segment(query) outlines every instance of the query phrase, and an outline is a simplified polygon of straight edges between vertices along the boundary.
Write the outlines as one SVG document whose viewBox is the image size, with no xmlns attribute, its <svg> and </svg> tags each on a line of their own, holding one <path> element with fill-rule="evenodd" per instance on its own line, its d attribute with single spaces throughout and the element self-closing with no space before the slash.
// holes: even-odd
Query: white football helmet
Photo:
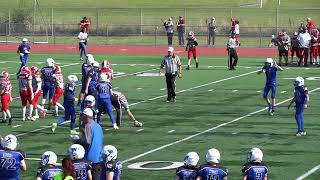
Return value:
<svg viewBox="0 0 320 180">
<path fill-rule="evenodd" d="M 186 154 L 184 159 L 184 163 L 187 165 L 189 165 L 196 166 L 199 160 L 199 155 L 195 152 L 190 152 Z"/>
<path fill-rule="evenodd" d="M 269 63 L 272 64 L 273 63 L 273 59 L 271 58 L 267 58 L 265 62 L 265 63 Z"/>
<path fill-rule="evenodd" d="M 100 65 L 99 62 L 95 61 L 93 63 L 93 67 L 98 68 L 99 68 Z"/>
<path fill-rule="evenodd" d="M 67 82 L 69 90 L 73 91 L 76 87 L 78 84 L 78 79 L 76 75 L 69 75 L 67 78 Z"/>
<path fill-rule="evenodd" d="M 261 150 L 259 148 L 253 147 L 255 148 L 250 149 L 247 154 L 247 161 L 251 161 L 249 162 L 253 161 L 257 162 L 261 162 L 263 158 L 263 154 Z"/>
<path fill-rule="evenodd" d="M 41 157 L 41 163 L 43 166 L 48 165 L 55 165 L 57 162 L 57 156 L 54 152 L 50 151 L 46 151 L 46 153 L 45 151 Z"/>
<path fill-rule="evenodd" d="M 72 160 L 79 159 L 83 159 L 85 154 L 85 149 L 79 144 L 74 144 L 70 146 L 68 150 L 68 153 L 70 157 Z"/>
<path fill-rule="evenodd" d="M 219 150 L 213 148 L 208 150 L 205 159 L 206 157 L 206 162 L 220 163 L 220 154 Z"/>
<path fill-rule="evenodd" d="M 296 86 L 304 86 L 304 78 L 299 76 L 300 77 L 296 77 L 294 84 Z"/>
<path fill-rule="evenodd" d="M 109 80 L 108 75 L 104 74 L 101 74 L 100 77 L 100 82 L 108 82 Z"/>
<path fill-rule="evenodd" d="M 22 38 L 22 42 L 28 42 L 28 39 L 26 38 Z"/>
<path fill-rule="evenodd" d="M 52 58 L 48 58 L 46 61 L 46 65 L 49 67 L 54 67 L 55 63 L 55 62 Z"/>
<path fill-rule="evenodd" d="M 86 95 L 85 102 L 90 102 L 91 104 L 91 106 L 95 106 L 95 97 L 91 95 L 88 95 L 87 97 Z"/>
<path fill-rule="evenodd" d="M 87 54 L 87 62 L 85 63 L 92 65 L 95 61 L 95 60 L 92 54 Z"/>
<path fill-rule="evenodd" d="M 3 138 L 1 142 L 2 148 L 3 148 L 11 150 L 15 150 L 18 144 L 18 142 L 16 136 L 15 136 L 11 134 L 10 134 L 8 135 L 7 135 Z"/>
<path fill-rule="evenodd" d="M 103 155 L 104 158 L 107 162 L 112 160 L 117 159 L 117 150 L 114 146 L 110 145 L 106 145 L 105 147 L 104 145 L 103 152 L 102 151 Z"/>
</svg>

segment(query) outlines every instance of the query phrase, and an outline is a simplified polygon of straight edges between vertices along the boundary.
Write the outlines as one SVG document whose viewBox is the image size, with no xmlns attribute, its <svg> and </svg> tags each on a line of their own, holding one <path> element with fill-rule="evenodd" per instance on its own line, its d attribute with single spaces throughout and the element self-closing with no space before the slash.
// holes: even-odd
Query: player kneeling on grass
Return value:
<svg viewBox="0 0 320 180">
<path fill-rule="evenodd" d="M 86 160 L 83 159 L 85 154 L 85 150 L 82 145 L 76 144 L 74 144 L 69 147 L 68 152 L 69 156 L 73 163 L 74 167 L 76 171 L 76 179 L 79 180 L 92 180 L 92 173 L 91 175 L 92 164 L 90 161 Z"/>
<path fill-rule="evenodd" d="M 8 72 L 4 71 L 1 73 L 0 82 L 1 80 L 0 87 L 1 103 L 2 107 L 3 117 L 2 123 L 6 123 L 7 121 L 7 116 L 9 120 L 9 126 L 12 122 L 12 119 L 10 110 L 9 106 L 9 102 L 13 100 L 12 99 L 11 93 L 12 89 L 11 81 L 10 81 Z"/>
<path fill-rule="evenodd" d="M 54 152 L 50 151 L 45 151 L 41 157 L 41 165 L 37 170 L 36 180 L 51 180 L 55 177 L 54 176 L 63 171 L 61 166 L 57 165 L 57 156 Z"/>
<path fill-rule="evenodd" d="M 42 107 L 43 106 L 38 105 L 38 100 L 42 93 L 42 80 L 40 74 L 40 70 L 38 67 L 34 66 L 31 67 L 32 80 L 33 92 L 34 96 L 32 100 L 30 105 L 30 109 L 28 119 L 29 120 L 36 121 L 34 120 L 39 119 L 38 109 L 42 110 L 41 111 L 42 116 L 44 116 L 47 114 L 47 110 Z M 35 110 L 35 116 L 33 116 L 33 110 Z"/>
<path fill-rule="evenodd" d="M 305 136 L 306 134 L 305 130 L 304 129 L 304 123 L 303 112 L 308 106 L 309 100 L 309 96 L 308 92 L 307 87 L 304 86 L 304 79 L 301 77 L 296 77 L 294 84 L 295 87 L 294 92 L 294 96 L 290 103 L 288 107 L 288 109 L 290 108 L 293 102 L 295 102 L 295 117 L 298 127 L 298 131 L 296 134 L 296 136 Z"/>
<path fill-rule="evenodd" d="M 128 102 L 126 97 L 125 96 L 125 95 L 118 91 L 113 91 L 113 92 L 110 97 L 111 97 L 111 102 L 117 113 L 116 122 L 118 126 L 121 126 L 122 110 L 123 107 L 126 111 L 129 117 L 133 120 L 134 124 L 134 126 L 138 127 L 142 127 L 143 125 L 142 123 L 135 119 L 135 118 L 130 110 Z"/>
<path fill-rule="evenodd" d="M 101 74 L 100 78 L 100 82 L 98 83 L 96 87 L 97 93 L 96 97 L 97 97 L 98 104 L 98 108 L 97 123 L 99 123 L 100 125 L 101 115 L 102 113 L 107 112 L 107 114 L 108 114 L 114 129 L 119 129 L 119 128 L 116 123 L 112 112 L 112 105 L 110 97 L 112 94 L 112 87 L 110 83 L 108 81 L 108 76 L 104 74 Z"/>
<path fill-rule="evenodd" d="M 267 177 L 268 170 L 267 166 L 263 163 L 262 164 L 263 155 L 262 151 L 258 148 L 254 147 L 255 148 L 250 149 L 248 153 L 247 154 L 247 163 L 245 164 L 244 165 L 242 170 L 243 176 L 242 180 L 265 180 L 269 179 Z"/>
<path fill-rule="evenodd" d="M 25 121 L 26 117 L 26 111 L 27 103 L 31 104 L 31 100 L 33 99 L 33 92 L 32 81 L 31 70 L 28 66 L 24 66 L 22 69 L 22 73 L 19 74 L 17 78 L 18 78 L 19 84 L 20 97 L 22 104 L 22 120 Z"/>
<path fill-rule="evenodd" d="M 14 180 L 19 179 L 20 174 L 20 170 L 25 171 L 27 170 L 27 167 L 24 158 L 25 160 L 25 154 L 21 151 L 16 150 L 16 148 L 18 144 L 16 136 L 15 136 L 11 134 L 10 135 L 6 135 L 1 141 L 2 150 L 1 148 L 0 151 L 0 161 L 1 159 L 0 178 L 2 180 Z"/>
<path fill-rule="evenodd" d="M 198 46 L 197 40 L 194 35 L 194 32 L 192 31 L 190 31 L 187 38 L 186 38 L 188 42 L 186 46 L 186 50 L 188 54 L 188 64 L 186 69 L 189 70 L 190 68 L 191 60 L 191 56 L 193 56 L 193 58 L 196 64 L 196 68 L 198 68 L 199 63 L 198 65 L 197 55 L 196 46 Z"/>
<path fill-rule="evenodd" d="M 265 64 L 259 72 L 258 70 L 258 74 L 260 74 L 264 72 L 266 76 L 266 84 L 265 84 L 263 97 L 267 103 L 268 107 L 269 107 L 268 112 L 269 115 L 272 116 L 275 110 L 275 106 L 276 102 L 275 98 L 276 94 L 276 78 L 277 72 L 278 70 L 283 71 L 283 68 L 282 68 L 275 63 L 272 58 L 267 58 L 265 62 Z M 272 101 L 270 104 L 270 101 L 268 97 L 268 94 L 271 89 L 271 95 Z"/>
<path fill-rule="evenodd" d="M 60 66 L 55 66 L 54 73 L 52 77 L 53 77 L 54 84 L 55 90 L 54 96 L 52 102 L 52 103 L 55 107 L 55 109 L 53 115 L 53 116 L 57 117 L 58 115 L 59 108 L 63 110 L 65 110 L 65 109 L 59 102 L 60 97 L 63 95 L 64 91 L 64 81 L 61 68 Z"/>
<path fill-rule="evenodd" d="M 195 180 L 197 176 L 198 169 L 197 164 L 199 160 L 199 157 L 197 153 L 195 152 L 190 152 L 186 154 L 184 158 L 184 165 L 180 167 L 176 170 L 176 180 L 186 180 L 184 179 L 191 180 Z"/>
<path fill-rule="evenodd" d="M 43 81 L 43 93 L 42 106 L 44 109 L 44 105 L 48 96 L 49 96 L 48 108 L 46 109 L 50 110 L 51 109 L 52 101 L 54 93 L 54 82 L 52 77 L 54 73 L 54 70 L 55 62 L 52 58 L 48 58 L 46 61 L 46 67 L 43 67 L 41 70 L 41 77 Z"/>
<path fill-rule="evenodd" d="M 228 172 L 228 170 L 224 167 L 219 165 L 220 161 L 220 152 L 216 149 L 213 148 L 208 150 L 205 158 L 207 163 L 201 166 L 200 167 L 198 173 L 198 180 L 208 180 L 216 178 L 219 179 L 223 180 L 227 180 Z"/>
<path fill-rule="evenodd" d="M 100 174 L 101 179 L 106 180 L 120 180 L 121 173 L 122 169 L 122 162 L 118 160 L 117 159 L 117 150 L 114 146 L 110 145 L 106 145 L 103 149 L 102 154 L 103 161 L 101 175 Z"/>
<path fill-rule="evenodd" d="M 56 127 L 61 125 L 66 121 L 71 119 L 70 128 L 70 134 L 75 134 L 75 135 L 79 134 L 75 129 L 75 125 L 76 115 L 75 104 L 76 88 L 78 84 L 78 80 L 77 76 L 73 75 L 69 75 L 68 78 L 66 86 L 64 92 L 64 101 L 63 105 L 65 109 L 65 113 L 63 118 L 59 118 L 57 122 L 52 124 L 52 132 L 54 132 L 56 128 Z"/>
</svg>

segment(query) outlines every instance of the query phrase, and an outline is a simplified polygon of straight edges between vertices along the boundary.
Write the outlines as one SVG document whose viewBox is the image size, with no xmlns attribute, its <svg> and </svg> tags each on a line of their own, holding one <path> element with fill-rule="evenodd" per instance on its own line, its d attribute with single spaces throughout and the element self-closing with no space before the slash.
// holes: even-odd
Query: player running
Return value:
<svg viewBox="0 0 320 180">
<path fill-rule="evenodd" d="M 23 37 L 22 42 L 19 46 L 17 52 L 20 56 L 21 65 L 17 73 L 15 74 L 18 75 L 19 75 L 23 66 L 26 66 L 27 60 L 28 62 L 28 58 L 30 51 L 30 45 L 28 43 L 28 39 Z"/>
<path fill-rule="evenodd" d="M 294 84 L 295 88 L 294 93 L 294 97 L 291 101 L 288 107 L 288 109 L 290 108 L 294 101 L 295 103 L 295 117 L 298 127 L 298 131 L 296 134 L 296 136 L 305 136 L 306 134 L 305 130 L 304 129 L 304 123 L 303 112 L 308 106 L 309 100 L 309 96 L 308 92 L 307 87 L 304 86 L 304 79 L 301 77 L 296 77 Z"/>
<path fill-rule="evenodd" d="M 48 96 L 49 96 L 48 108 L 46 109 L 50 110 L 51 109 L 52 101 L 54 93 L 54 82 L 52 77 L 54 73 L 54 70 L 55 62 L 52 58 L 48 58 L 46 61 L 46 67 L 43 67 L 41 70 L 41 77 L 43 81 L 43 93 L 42 106 L 44 109 L 44 105 Z"/>
<path fill-rule="evenodd" d="M 188 35 L 187 40 L 188 42 L 186 46 L 186 50 L 188 54 L 188 64 L 186 68 L 186 70 L 189 70 L 190 68 L 191 60 L 191 56 L 193 56 L 193 58 L 196 64 L 196 68 L 198 68 L 199 64 L 198 65 L 197 55 L 196 46 L 198 46 L 198 44 L 197 40 L 194 35 L 194 32 L 192 31 L 190 31 Z"/>
<path fill-rule="evenodd" d="M 103 159 L 101 175 L 101 179 L 106 180 L 120 180 L 121 173 L 122 169 L 122 162 L 118 160 L 117 159 L 117 150 L 114 146 L 110 145 L 105 145 L 107 146 L 104 146 L 102 154 Z"/>
<path fill-rule="evenodd" d="M 92 165 L 91 161 L 83 159 L 85 154 L 85 149 L 79 144 L 74 144 L 69 147 L 68 152 L 69 156 L 73 163 L 74 167 L 76 171 L 76 179 L 79 180 L 92 180 L 92 175 L 91 173 Z"/>
<path fill-rule="evenodd" d="M 118 91 L 113 91 L 110 97 L 111 98 L 111 102 L 117 113 L 116 122 L 119 127 L 121 126 L 122 113 L 122 109 L 123 107 L 126 111 L 129 117 L 133 120 L 134 124 L 134 126 L 138 127 L 142 127 L 143 125 L 142 123 L 137 120 L 136 119 L 133 115 L 129 107 L 129 104 L 125 95 Z"/>
<path fill-rule="evenodd" d="M 247 154 L 247 163 L 245 164 L 244 165 L 242 170 L 243 176 L 242 180 L 265 180 L 269 179 L 267 177 L 268 169 L 266 165 L 262 162 L 263 156 L 263 155 L 262 151 L 258 148 L 255 147 L 255 148 L 250 149 L 248 153 Z"/>
<path fill-rule="evenodd" d="M 97 91 L 97 95 L 96 95 L 98 103 L 98 108 L 97 123 L 99 123 L 100 125 L 101 115 L 102 113 L 107 112 L 108 114 L 114 129 L 119 129 L 114 119 L 114 117 L 112 111 L 112 105 L 110 97 L 111 94 L 112 96 L 112 87 L 110 83 L 108 81 L 108 76 L 104 74 L 101 74 L 100 78 L 100 82 L 97 85 L 96 89 Z"/>
<path fill-rule="evenodd" d="M 184 158 L 184 165 L 180 167 L 176 170 L 176 180 L 195 180 L 197 176 L 198 169 L 197 164 L 199 160 L 199 157 L 197 153 L 195 152 L 188 152 Z"/>
<path fill-rule="evenodd" d="M 58 165 L 57 164 L 57 156 L 54 152 L 50 151 L 46 151 L 41 157 L 41 165 L 37 170 L 36 180 L 52 180 L 56 174 L 63 172 L 62 167 Z"/>
<path fill-rule="evenodd" d="M 55 107 L 53 116 L 57 117 L 58 115 L 59 108 L 63 110 L 65 110 L 65 109 L 59 102 L 60 97 L 63 95 L 64 91 L 64 81 L 62 73 L 61 67 L 56 65 L 54 71 L 53 78 L 55 90 L 54 92 L 54 96 L 52 102 L 52 103 Z"/>
<path fill-rule="evenodd" d="M 267 58 L 265 62 L 265 64 L 259 72 L 258 70 L 258 74 L 260 74 L 264 72 L 266 76 L 266 84 L 265 84 L 263 97 L 267 103 L 268 107 L 269 107 L 268 112 L 269 115 L 272 116 L 275 110 L 275 106 L 276 102 L 275 98 L 276 96 L 276 78 L 277 72 L 278 70 L 283 71 L 283 67 L 282 69 L 276 62 L 274 62 L 272 58 Z M 271 97 L 272 101 L 270 104 L 270 101 L 268 97 L 268 94 L 271 89 Z"/>
<path fill-rule="evenodd" d="M 3 79 L 2 78 L 0 86 L 1 102 L 2 106 L 3 118 L 2 123 L 6 123 L 7 121 L 7 116 L 9 121 L 8 125 L 11 125 L 12 123 L 12 118 L 9 105 L 10 101 L 12 101 L 12 96 L 11 94 L 12 90 L 12 86 L 11 81 L 10 81 L 8 72 L 4 71 L 2 71 L 1 75 Z"/>
<path fill-rule="evenodd" d="M 81 87 L 81 91 L 79 95 L 78 106 L 80 106 L 81 105 L 86 94 L 87 80 L 89 76 L 89 74 L 93 72 L 93 67 L 92 65 L 94 62 L 95 61 L 92 55 L 90 54 L 88 54 L 86 59 L 83 63 L 82 66 L 81 70 L 82 69 Z"/>
<path fill-rule="evenodd" d="M 66 121 L 71 119 L 70 128 L 70 134 L 72 135 L 76 135 L 80 134 L 75 130 L 76 111 L 75 108 L 75 104 L 76 88 L 78 84 L 78 80 L 77 76 L 73 75 L 69 75 L 68 78 L 66 86 L 64 90 L 64 101 L 63 105 L 65 109 L 64 117 L 63 118 L 59 118 L 57 122 L 52 124 L 52 132 L 55 132 L 55 129 Z"/>
<path fill-rule="evenodd" d="M 0 166 L 1 164 L 0 173 L 0 179 L 3 180 L 18 180 L 20 175 L 20 170 L 25 171 L 27 170 L 27 166 L 25 162 L 25 156 L 24 152 L 16 150 L 16 148 L 18 144 L 16 136 L 15 136 L 11 134 L 4 137 L 1 142 L 1 145 L 3 149 L 0 149 Z"/>
<path fill-rule="evenodd" d="M 34 120 L 39 119 L 38 109 L 40 109 L 43 116 L 45 116 L 47 112 L 47 110 L 42 107 L 43 106 L 38 105 L 38 100 L 42 93 L 42 80 L 40 74 L 40 70 L 38 67 L 34 66 L 32 66 L 31 69 L 32 80 L 33 92 L 34 96 L 31 102 L 30 107 L 29 115 L 28 118 L 27 116 L 28 120 L 36 121 Z M 35 110 L 35 116 L 33 116 L 33 110 Z"/>
<path fill-rule="evenodd" d="M 198 179 L 202 180 L 206 180 L 217 179 L 226 180 L 228 175 L 228 171 L 225 167 L 221 166 L 219 166 L 220 160 L 220 152 L 216 149 L 212 148 L 207 151 L 206 157 L 206 161 L 207 163 L 201 166 L 200 167 L 198 173 Z"/>
<path fill-rule="evenodd" d="M 32 81 L 31 70 L 28 66 L 24 66 L 22 69 L 22 74 L 21 72 L 18 76 L 20 94 L 20 98 L 22 103 L 22 120 L 25 121 L 26 117 L 26 109 L 27 103 L 31 104 L 31 100 L 33 99 L 33 92 Z"/>
</svg>

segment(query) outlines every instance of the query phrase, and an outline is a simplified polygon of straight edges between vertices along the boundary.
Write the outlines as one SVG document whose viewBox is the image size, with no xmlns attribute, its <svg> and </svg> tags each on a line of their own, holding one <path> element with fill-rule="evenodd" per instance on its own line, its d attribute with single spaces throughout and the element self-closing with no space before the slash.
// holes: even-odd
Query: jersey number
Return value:
<svg viewBox="0 0 320 180">
<path fill-rule="evenodd" d="M 83 169 L 78 169 L 80 170 L 76 170 L 76 172 L 77 180 L 79 179 L 79 180 L 86 176 L 86 171 Z"/>
<path fill-rule="evenodd" d="M 258 180 L 262 180 L 262 173 L 256 173 L 256 179 Z"/>
<path fill-rule="evenodd" d="M 207 180 L 219 180 L 219 176 L 210 174 L 208 175 L 207 176 Z"/>
<path fill-rule="evenodd" d="M 6 168 L 8 170 L 16 170 L 15 166 L 16 164 L 16 159 L 12 158 L 0 158 L 0 169 L 4 169 L 6 164 L 8 164 Z"/>
</svg>

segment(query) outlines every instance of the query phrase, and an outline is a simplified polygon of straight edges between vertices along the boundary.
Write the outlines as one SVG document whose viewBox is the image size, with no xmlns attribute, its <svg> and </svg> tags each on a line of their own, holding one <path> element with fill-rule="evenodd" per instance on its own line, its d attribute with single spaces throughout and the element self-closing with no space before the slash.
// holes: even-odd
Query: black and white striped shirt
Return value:
<svg viewBox="0 0 320 180">
<path fill-rule="evenodd" d="M 118 91 L 113 91 L 113 92 L 111 96 L 111 100 L 113 105 L 119 108 L 123 108 L 122 107 L 126 109 L 130 108 L 129 107 L 129 105 L 126 97 L 125 96 L 125 95 Z"/>
<path fill-rule="evenodd" d="M 161 66 L 162 64 L 165 68 L 165 72 L 171 74 L 176 74 L 179 66 L 181 66 L 181 63 L 180 58 L 176 55 L 172 56 L 165 56 L 162 61 Z"/>
</svg>

